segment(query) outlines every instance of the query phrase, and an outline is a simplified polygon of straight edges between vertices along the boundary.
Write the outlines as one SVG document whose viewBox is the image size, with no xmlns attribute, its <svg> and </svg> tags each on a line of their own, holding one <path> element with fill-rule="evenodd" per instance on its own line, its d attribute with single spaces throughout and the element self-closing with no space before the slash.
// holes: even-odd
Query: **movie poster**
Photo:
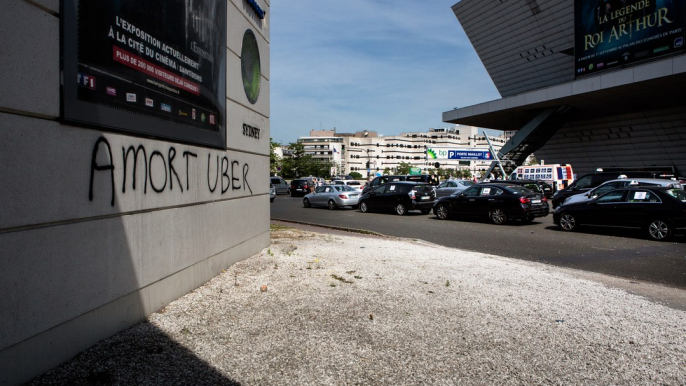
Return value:
<svg viewBox="0 0 686 386">
<path fill-rule="evenodd" d="M 686 14 L 684 6 L 685 0 L 575 0 L 575 76 L 581 76 L 657 57 L 684 51 L 685 25 Z"/>
<path fill-rule="evenodd" d="M 76 7 L 76 15 L 70 15 L 76 23 L 75 65 L 71 65 L 76 72 L 73 80 L 76 85 L 74 96 L 81 109 L 95 107 L 106 114 L 94 117 L 98 125 L 117 127 L 119 123 L 126 123 L 121 129 L 147 132 L 146 127 L 155 127 L 150 134 L 193 141 L 198 130 L 217 133 L 225 131 L 226 65 L 226 6 L 223 0 L 66 0 Z M 90 120 L 77 112 L 75 120 Z M 117 112 L 123 112 L 121 121 L 116 118 Z M 138 123 L 136 117 L 147 117 Z M 66 60 L 67 71 L 71 64 Z"/>
</svg>

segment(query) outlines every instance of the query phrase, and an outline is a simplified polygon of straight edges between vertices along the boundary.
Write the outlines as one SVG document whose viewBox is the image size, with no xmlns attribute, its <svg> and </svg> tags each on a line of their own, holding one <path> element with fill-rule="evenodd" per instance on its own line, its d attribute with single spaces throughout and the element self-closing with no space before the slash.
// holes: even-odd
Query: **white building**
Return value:
<svg viewBox="0 0 686 386">
<path fill-rule="evenodd" d="M 431 159 L 427 154 L 427 148 L 443 148 L 488 151 L 486 136 L 480 133 L 477 127 L 457 125 L 453 127 L 430 129 L 425 132 L 415 132 L 405 133 L 395 136 L 384 136 L 372 131 L 360 131 L 353 133 L 338 133 L 334 131 L 311 131 L 310 136 L 297 138 L 297 142 L 303 144 L 305 153 L 317 160 L 333 162 L 338 172 L 333 174 L 348 174 L 355 171 L 367 177 L 367 162 L 369 162 L 370 174 L 391 172 L 403 162 L 422 169 L 424 173 L 435 170 L 435 163 L 439 163 L 441 169 L 456 170 L 469 170 L 472 174 L 485 171 L 491 164 L 490 160 Z M 501 134 L 488 137 L 496 152 L 506 141 L 506 137 Z"/>
</svg>

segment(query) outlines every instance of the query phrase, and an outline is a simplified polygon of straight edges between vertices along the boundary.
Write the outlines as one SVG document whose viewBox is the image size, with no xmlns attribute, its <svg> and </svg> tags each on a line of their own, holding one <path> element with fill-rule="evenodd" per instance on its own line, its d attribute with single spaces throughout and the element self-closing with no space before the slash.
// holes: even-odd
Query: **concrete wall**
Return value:
<svg viewBox="0 0 686 386">
<path fill-rule="evenodd" d="M 128 135 L 60 123 L 60 17 L 58 0 L 39 0 L 34 3 L 12 0 L 4 2 L 0 18 L 0 53 L 0 85 L 0 208 L 0 384 L 14 384 L 29 380 L 68 359 L 102 339 L 142 321 L 148 315 L 215 276 L 224 269 L 269 245 L 269 208 L 267 176 L 269 172 L 269 0 L 256 0 L 267 13 L 265 20 L 258 19 L 245 0 L 232 0 L 227 3 L 227 150 Z M 247 100 L 241 78 L 240 57 L 243 34 L 250 27 L 257 37 L 261 55 L 262 83 L 259 100 L 253 105 Z M 150 169 L 146 172 L 140 152 L 133 187 L 133 156 L 125 165 L 123 152 L 130 147 L 144 149 Z M 244 123 L 263 130 L 259 139 L 243 136 Z M 94 153 L 97 165 L 114 165 L 114 170 L 94 171 L 91 185 L 91 164 Z"/>
<path fill-rule="evenodd" d="M 574 56 L 561 52 L 574 46 L 574 2 L 570 0 L 516 0 L 500 1 L 462 0 L 451 7 L 501 95 L 506 97 L 541 88 L 574 80 Z"/>
<path fill-rule="evenodd" d="M 578 176 L 595 171 L 597 168 L 618 166 L 623 168 L 676 165 L 682 176 L 686 171 L 686 152 L 686 107 L 679 107 L 583 120 L 571 122 L 562 127 L 544 146 L 535 153 L 537 158 L 549 164 L 556 163 L 570 163 Z"/>
</svg>

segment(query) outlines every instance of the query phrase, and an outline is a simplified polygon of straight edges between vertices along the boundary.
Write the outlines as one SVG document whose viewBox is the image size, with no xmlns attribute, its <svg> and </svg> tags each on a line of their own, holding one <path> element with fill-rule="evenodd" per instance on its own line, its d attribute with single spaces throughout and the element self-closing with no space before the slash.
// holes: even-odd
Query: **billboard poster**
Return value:
<svg viewBox="0 0 686 386">
<path fill-rule="evenodd" d="M 101 1 L 65 0 L 64 47 L 63 114 L 64 120 L 81 122 L 168 138 L 225 147 L 226 65 L 226 2 L 217 0 L 105 0 Z"/>
<path fill-rule="evenodd" d="M 465 160 L 492 160 L 493 158 L 489 150 L 485 149 L 461 149 L 439 148 L 427 148 L 427 159 L 442 159 Z"/>
<path fill-rule="evenodd" d="M 685 9 L 686 0 L 575 0 L 575 76 L 581 76 L 657 57 L 684 51 L 685 25 L 686 14 Z"/>
</svg>

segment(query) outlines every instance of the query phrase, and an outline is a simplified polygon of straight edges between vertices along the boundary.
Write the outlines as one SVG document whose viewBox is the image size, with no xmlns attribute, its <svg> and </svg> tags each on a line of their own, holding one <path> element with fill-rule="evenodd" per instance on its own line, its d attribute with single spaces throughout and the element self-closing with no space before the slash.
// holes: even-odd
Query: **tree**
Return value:
<svg viewBox="0 0 686 386">
<path fill-rule="evenodd" d="M 304 145 L 300 143 L 289 143 L 288 147 L 291 153 L 291 157 L 283 159 L 283 168 L 282 168 L 284 176 L 292 177 L 297 177 L 305 175 L 309 175 L 310 169 L 310 163 L 312 156 L 305 154 Z"/>
<path fill-rule="evenodd" d="M 352 177 L 352 178 L 356 180 L 360 180 L 363 179 L 363 176 L 358 172 L 353 171 L 348 174 Z"/>
<path fill-rule="evenodd" d="M 412 165 L 403 161 L 401 161 L 399 165 L 398 165 L 396 169 L 396 173 L 399 175 L 406 175 L 410 173 L 410 169 L 412 166 Z"/>
<path fill-rule="evenodd" d="M 281 158 L 276 154 L 274 149 L 281 146 L 279 145 L 281 144 L 274 142 L 271 137 L 270 140 L 270 175 L 276 175 L 278 171 L 281 166 Z"/>
</svg>

